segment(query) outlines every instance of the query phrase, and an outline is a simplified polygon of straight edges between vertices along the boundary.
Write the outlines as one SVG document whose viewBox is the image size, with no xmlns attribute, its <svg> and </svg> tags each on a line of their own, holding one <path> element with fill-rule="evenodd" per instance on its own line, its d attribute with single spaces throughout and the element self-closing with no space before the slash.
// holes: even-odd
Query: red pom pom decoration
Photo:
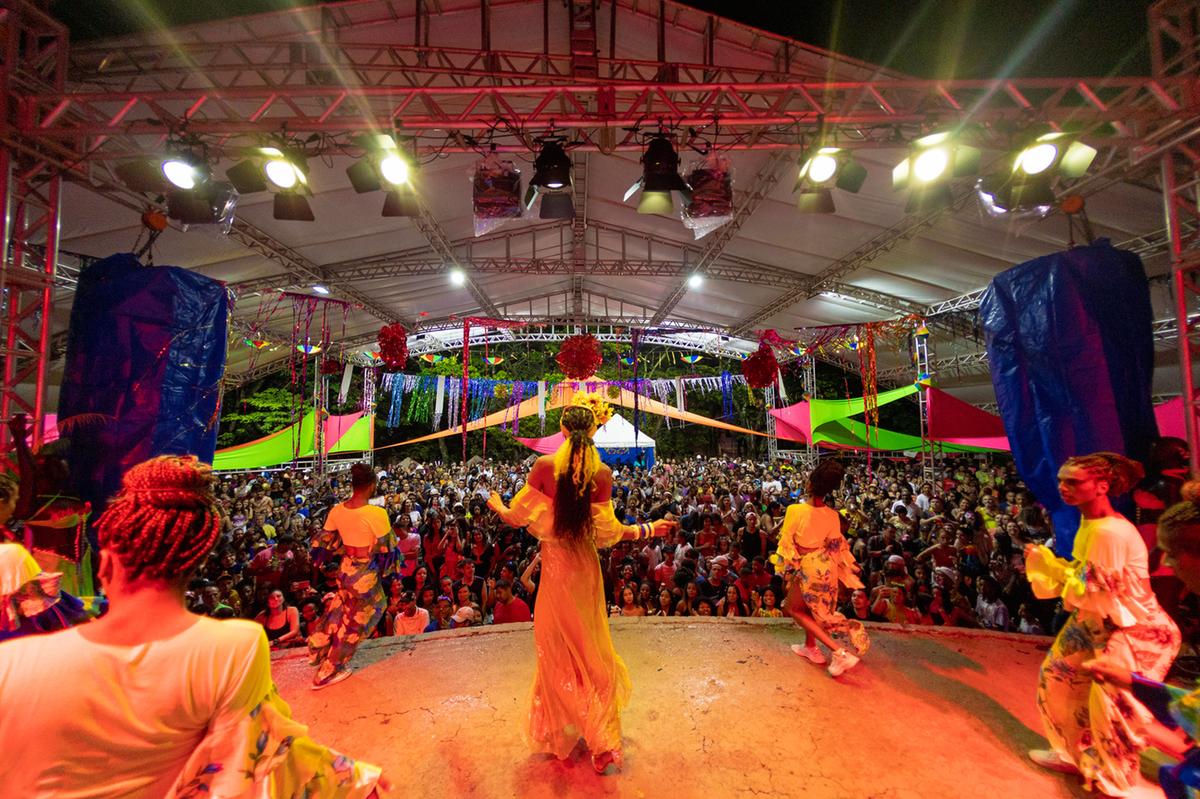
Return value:
<svg viewBox="0 0 1200 799">
<path fill-rule="evenodd" d="M 320 363 L 319 372 L 322 375 L 333 375 L 342 373 L 343 369 L 342 364 L 333 358 L 326 358 Z"/>
<path fill-rule="evenodd" d="M 595 374 L 602 362 L 602 358 L 600 345 L 596 338 L 588 333 L 569 337 L 563 341 L 558 354 L 555 359 L 564 375 L 571 380 L 585 380 Z"/>
<path fill-rule="evenodd" d="M 385 368 L 389 371 L 395 372 L 403 369 L 408 359 L 407 331 L 404 326 L 398 323 L 394 323 L 382 327 L 378 336 L 379 354 Z"/>
<path fill-rule="evenodd" d="M 778 364 L 773 350 L 767 343 L 762 343 L 757 351 L 742 361 L 741 370 L 750 387 L 760 389 L 765 388 L 772 385 L 778 373 Z"/>
</svg>

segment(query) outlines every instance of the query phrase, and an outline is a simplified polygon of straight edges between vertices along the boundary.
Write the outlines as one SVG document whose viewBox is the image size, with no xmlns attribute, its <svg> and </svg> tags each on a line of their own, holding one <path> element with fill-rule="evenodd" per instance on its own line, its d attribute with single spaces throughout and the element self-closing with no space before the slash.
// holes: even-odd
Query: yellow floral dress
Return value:
<svg viewBox="0 0 1200 799">
<path fill-rule="evenodd" d="M 541 579 L 538 590 L 534 628 L 537 662 L 525 734 L 532 749 L 566 759 L 582 737 L 592 754 L 621 749 L 620 713 L 628 702 L 632 687 L 625 664 L 613 648 L 605 607 L 603 585 L 597 549 L 609 547 L 637 530 L 616 521 L 611 501 L 591 503 L 593 535 L 577 540 L 559 537 L 553 527 L 553 499 L 527 484 L 514 498 L 511 506 L 500 514 L 506 524 L 525 527 L 541 541 Z"/>
<path fill-rule="evenodd" d="M 803 502 L 788 506 L 783 522 L 778 547 L 771 560 L 777 573 L 792 571 L 791 587 L 799 586 L 801 594 L 813 617 L 830 636 L 848 643 L 859 657 L 867 652 L 871 643 L 862 622 L 848 619 L 837 610 L 839 583 L 853 589 L 864 588 L 855 571 L 856 564 L 840 528 L 840 515 L 829 507 L 816 507 Z"/>
<path fill-rule="evenodd" d="M 1143 730 L 1151 715 L 1127 690 L 1094 682 L 1078 667 L 1085 662 L 1099 657 L 1156 681 L 1163 679 L 1182 642 L 1177 626 L 1161 608 L 1149 587 L 1147 546 L 1134 526 L 1123 518 L 1115 516 L 1083 520 L 1074 542 L 1071 562 L 1058 557 L 1045 546 L 1038 547 L 1027 560 L 1026 573 L 1036 597 L 1061 599 L 1070 616 L 1041 666 L 1036 700 L 1049 743 L 1062 759 L 1078 767 L 1086 782 L 1111 795 L 1123 795 L 1133 784 L 1139 768 L 1139 752 L 1144 746 Z"/>
</svg>

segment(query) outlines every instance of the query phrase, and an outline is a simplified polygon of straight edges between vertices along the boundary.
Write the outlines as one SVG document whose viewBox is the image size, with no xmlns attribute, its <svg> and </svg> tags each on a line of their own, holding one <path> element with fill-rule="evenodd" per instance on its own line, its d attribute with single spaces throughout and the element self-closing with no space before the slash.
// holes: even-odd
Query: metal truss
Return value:
<svg viewBox="0 0 1200 799">
<path fill-rule="evenodd" d="M 45 160 L 0 148 L 0 205 L 4 213 L 3 239 L 0 243 L 0 318 L 4 335 L 3 368 L 0 372 L 0 423 L 19 413 L 30 417 L 32 449 L 38 449 L 43 444 L 47 373 L 50 357 L 50 329 L 58 261 L 61 172 Z M 7 94 L 18 88 L 55 91 L 63 89 L 66 73 L 68 35 L 63 26 L 32 5 L 17 3 L 0 7 L 0 86 Z M 5 423 L 0 426 L 0 465 L 15 473 L 14 442 Z M 4 130 L 11 124 L 13 108 L 6 103 L 0 121 Z"/>
<path fill-rule="evenodd" d="M 511 336 L 504 343 L 536 343 L 559 342 L 586 329 L 602 343 L 632 344 L 633 325 L 600 324 L 580 325 L 569 319 L 546 317 L 531 319 L 529 327 L 510 330 Z M 731 346 L 731 339 L 720 335 L 689 336 L 682 329 L 680 334 L 659 333 L 640 336 L 640 345 L 662 346 L 724 358 L 739 359 L 748 351 Z M 448 325 L 410 337 L 409 353 L 413 356 L 445 352 L 462 351 L 462 325 Z M 286 367 L 290 360 L 290 353 L 282 357 L 258 363 L 252 368 L 225 378 L 225 388 L 235 388 L 275 373 Z M 498 333 L 475 330 L 469 336 L 469 344 L 473 349 L 487 343 L 495 344 Z M 347 338 L 342 344 L 349 349 L 366 345 L 374 341 L 377 335 L 373 332 Z M 433 332 L 446 332 L 449 336 L 435 336 Z"/>
<path fill-rule="evenodd" d="M 462 269 L 450 241 L 441 226 L 433 216 L 424 202 L 418 199 L 419 214 L 414 220 L 418 229 L 427 240 L 430 246 L 443 260 L 443 271 L 450 268 Z M 466 277 L 466 287 L 478 304 L 493 318 L 500 315 L 492 301 L 473 278 L 463 270 Z M 411 320 L 406 326 L 410 329 L 416 326 Z"/>
<path fill-rule="evenodd" d="M 750 189 L 741 199 L 731 220 L 716 231 L 701 253 L 693 270 L 696 275 L 704 275 L 709 265 L 718 259 L 741 228 L 777 184 L 784 166 L 791 163 L 790 155 L 780 152 L 776 152 L 769 155 L 766 161 L 749 183 Z M 650 323 L 657 324 L 673 311 L 688 289 L 688 277 L 679 281 L 659 307 Z"/>
<path fill-rule="evenodd" d="M 160 89 L 77 89 L 67 92 L 32 92 L 19 94 L 18 127 L 23 134 L 83 142 L 86 151 L 115 137 L 162 134 L 185 129 L 194 134 L 226 138 L 279 132 L 339 134 L 369 130 L 453 130 L 471 136 L 486 136 L 500 120 L 519 130 L 570 129 L 589 147 L 602 150 L 641 149 L 636 132 L 624 132 L 621 141 L 614 141 L 613 131 L 664 118 L 681 127 L 710 125 L 717 119 L 724 131 L 764 130 L 757 141 L 730 144 L 743 149 L 801 149 L 794 126 L 859 128 L 903 124 L 924 125 L 934 118 L 958 119 L 970 114 L 981 124 L 1042 122 L 1089 129 L 1108 128 L 1130 144 L 1141 139 L 1150 128 L 1194 106 L 1195 77 L 1145 78 L 961 80 L 945 81 L 922 80 L 733 82 L 634 82 L 581 84 L 547 80 L 506 83 L 504 75 L 493 73 L 484 86 L 428 86 L 341 84 L 355 76 L 343 73 L 327 85 L 317 85 L 305 79 L 310 70 L 295 70 L 286 80 L 254 85 L 222 85 L 223 71 L 208 74 L 209 86 Z M 75 86 L 94 84 L 99 75 L 76 74 Z"/>
<path fill-rule="evenodd" d="M 1197 224 L 1200 220 L 1200 125 L 1186 135 L 1177 138 L 1162 156 L 1161 178 L 1167 235 L 1171 257 L 1176 317 L 1175 323 L 1181 376 L 1181 390 L 1192 471 L 1200 470 L 1200 388 L 1197 384 L 1196 357 L 1200 352 L 1200 321 L 1192 312 L 1200 298 L 1200 237 L 1197 233 Z M 1159 0 L 1149 10 L 1151 57 L 1154 76 L 1164 79 L 1177 75 L 1200 75 L 1200 4 L 1194 0 Z"/>
</svg>

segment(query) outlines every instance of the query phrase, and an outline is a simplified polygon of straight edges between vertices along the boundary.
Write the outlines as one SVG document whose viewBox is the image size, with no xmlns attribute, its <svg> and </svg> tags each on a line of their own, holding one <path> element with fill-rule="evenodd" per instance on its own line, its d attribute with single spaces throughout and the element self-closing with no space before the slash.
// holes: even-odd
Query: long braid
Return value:
<svg viewBox="0 0 1200 799">
<path fill-rule="evenodd" d="M 221 523 L 212 491 L 211 468 L 190 456 L 159 456 L 135 466 L 124 476 L 122 489 L 97 521 L 100 547 L 114 551 L 133 579 L 143 575 L 154 579 L 177 580 L 186 577 L 198 567 L 219 539 Z"/>
</svg>

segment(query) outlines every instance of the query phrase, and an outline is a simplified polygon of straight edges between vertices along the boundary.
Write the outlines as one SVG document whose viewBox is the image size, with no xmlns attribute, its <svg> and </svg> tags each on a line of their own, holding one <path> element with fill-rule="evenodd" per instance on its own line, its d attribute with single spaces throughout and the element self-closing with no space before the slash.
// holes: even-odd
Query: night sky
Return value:
<svg viewBox="0 0 1200 799">
<path fill-rule="evenodd" d="M 693 7 L 917 76 L 975 78 L 1011 75 L 1052 77 L 1149 74 L 1145 0 L 842 0 L 836 3 L 805 0 L 692 0 Z M 294 0 L 56 0 L 52 11 L 70 26 L 73 38 L 81 40 L 146 28 L 151 18 L 164 26 L 316 3 Z"/>
</svg>

